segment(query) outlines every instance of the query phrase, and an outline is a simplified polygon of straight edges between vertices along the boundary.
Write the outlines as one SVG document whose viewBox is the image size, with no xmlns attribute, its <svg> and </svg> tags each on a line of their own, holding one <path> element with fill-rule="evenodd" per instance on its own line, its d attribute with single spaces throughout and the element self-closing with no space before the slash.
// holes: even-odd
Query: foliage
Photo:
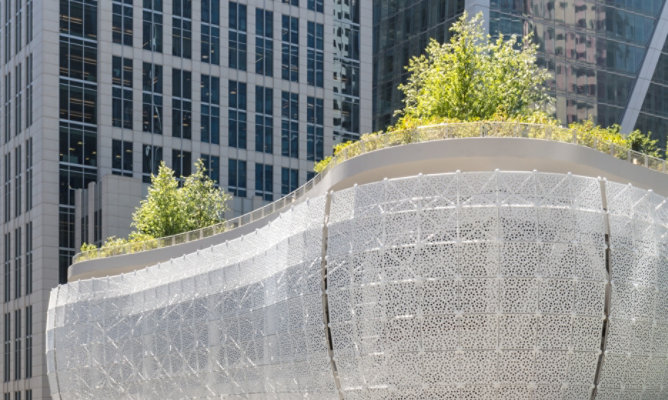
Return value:
<svg viewBox="0 0 668 400">
<path fill-rule="evenodd" d="M 651 139 L 651 132 L 648 132 L 647 135 L 643 134 L 640 130 L 635 130 L 626 137 L 626 141 L 630 149 L 636 151 L 649 155 L 654 157 L 661 158 L 661 151 L 657 147 L 658 139 Z M 664 160 L 666 154 L 664 152 Z"/>
<path fill-rule="evenodd" d="M 132 225 L 135 229 L 127 239 L 110 236 L 99 249 L 103 256 L 114 255 L 122 245 L 131 245 L 131 251 L 138 251 L 158 247 L 159 238 L 201 228 L 225 221 L 223 217 L 230 196 L 216 186 L 206 173 L 204 165 L 201 159 L 195 163 L 195 172 L 190 176 L 183 178 L 183 186 L 179 188 L 179 183 L 172 170 L 162 162 L 157 175 L 153 175 L 146 199 L 142 200 L 139 207 L 134 212 Z M 81 252 L 97 249 L 95 245 L 84 243 L 81 247 Z"/>
<path fill-rule="evenodd" d="M 404 94 L 404 109 L 397 112 L 404 120 L 424 122 L 436 117 L 465 121 L 489 120 L 499 113 L 511 118 L 531 115 L 537 112 L 544 112 L 552 101 L 544 84 L 550 75 L 547 70 L 535 65 L 537 47 L 528 36 L 521 40 L 513 34 L 507 41 L 502 34 L 496 41 L 492 41 L 490 36 L 484 34 L 482 13 L 471 19 L 465 14 L 450 28 L 453 34 L 449 43 L 440 44 L 433 39 L 425 50 L 426 54 L 411 59 L 407 69 L 410 74 L 407 83 L 398 87 Z M 400 126 L 408 123 L 400 120 Z"/>
</svg>

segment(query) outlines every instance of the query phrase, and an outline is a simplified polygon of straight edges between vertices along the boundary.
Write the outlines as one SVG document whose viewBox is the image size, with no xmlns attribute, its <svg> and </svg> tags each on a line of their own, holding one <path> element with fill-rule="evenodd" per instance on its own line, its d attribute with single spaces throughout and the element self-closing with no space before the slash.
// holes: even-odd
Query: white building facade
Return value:
<svg viewBox="0 0 668 400">
<path fill-rule="evenodd" d="M 307 181 L 314 163 L 328 155 L 333 143 L 369 130 L 371 105 L 371 6 L 358 2 L 303 0 L 278 1 L 96 0 L 19 0 L 3 2 L 0 12 L 2 100 L 3 253 L 4 271 L 2 376 L 4 399 L 50 399 L 44 362 L 46 306 L 50 289 L 66 279 L 66 272 L 79 241 L 99 242 L 104 239 L 102 210 L 96 208 L 75 218 L 75 190 L 106 179 L 120 185 L 126 195 L 109 203 L 132 211 L 130 197 L 141 198 L 141 181 L 147 182 L 162 160 L 180 175 L 189 174 L 196 159 L 202 158 L 211 176 L 234 195 L 233 212 L 238 214 L 275 199 Z"/>
</svg>

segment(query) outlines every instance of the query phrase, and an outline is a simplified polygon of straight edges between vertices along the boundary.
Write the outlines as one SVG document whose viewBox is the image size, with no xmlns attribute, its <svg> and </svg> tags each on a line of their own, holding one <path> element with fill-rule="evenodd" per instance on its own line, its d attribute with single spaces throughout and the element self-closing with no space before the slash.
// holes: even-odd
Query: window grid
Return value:
<svg viewBox="0 0 668 400">
<path fill-rule="evenodd" d="M 229 126 L 228 145 L 231 147 L 246 149 L 247 139 L 246 87 L 246 83 L 234 81 L 229 81 L 228 98 L 228 108 Z"/>
<path fill-rule="evenodd" d="M 307 8 L 310 10 L 318 12 L 323 13 L 324 9 L 324 0 L 307 0 Z"/>
<path fill-rule="evenodd" d="M 116 175 L 132 177 L 133 175 L 133 142 L 120 140 L 112 140 L 112 174 Z"/>
<path fill-rule="evenodd" d="M 282 195 L 286 195 L 292 192 L 298 188 L 298 178 L 299 172 L 297 169 L 283 168 L 281 170 L 281 191 Z"/>
<path fill-rule="evenodd" d="M 242 160 L 228 159 L 228 192 L 238 197 L 247 197 L 246 172 L 246 161 Z"/>
<path fill-rule="evenodd" d="M 132 59 L 114 56 L 112 58 L 112 126 L 128 129 L 132 129 L 133 109 L 132 99 L 133 73 L 133 63 Z"/>
<path fill-rule="evenodd" d="M 22 292 L 22 279 L 22 274 L 21 251 L 21 240 L 22 236 L 20 227 L 15 229 L 14 236 L 14 277 L 15 295 L 15 299 L 21 298 Z"/>
<path fill-rule="evenodd" d="M 192 159 L 191 152 L 185 151 L 181 149 L 172 149 L 172 168 L 177 179 L 191 175 Z"/>
<path fill-rule="evenodd" d="M 220 78 L 202 74 L 201 79 L 201 141 L 205 143 L 220 144 Z"/>
<path fill-rule="evenodd" d="M 273 76 L 273 12 L 257 8 L 256 13 L 256 73 L 267 76 Z"/>
<path fill-rule="evenodd" d="M 33 188 L 33 145 L 32 138 L 26 139 L 25 146 L 26 170 L 25 172 L 26 176 L 25 199 L 25 210 L 27 211 L 32 209 L 33 204 L 32 200 Z"/>
<path fill-rule="evenodd" d="M 323 99 L 308 97 L 307 100 L 307 160 L 316 162 L 322 160 L 324 156 L 324 129 L 323 125 L 324 121 L 323 110 Z"/>
<path fill-rule="evenodd" d="M 296 93 L 282 91 L 282 96 L 281 111 L 282 115 L 281 126 L 281 155 L 289 157 L 298 158 L 299 154 L 298 146 L 299 136 L 299 95 Z"/>
<path fill-rule="evenodd" d="M 14 314 L 15 318 L 14 325 L 15 330 L 14 335 L 15 341 L 14 348 L 15 352 L 14 357 L 14 379 L 17 380 L 21 379 L 21 349 L 21 342 L 22 338 L 21 329 L 22 325 L 21 320 L 21 310 L 15 310 Z M 19 393 L 18 397 L 20 400 L 20 392 Z"/>
<path fill-rule="evenodd" d="M 4 214 L 5 222 L 9 222 L 11 218 L 11 153 L 7 153 L 5 156 L 5 182 L 4 187 L 5 191 L 4 196 Z"/>
<path fill-rule="evenodd" d="M 307 28 L 307 83 L 312 86 L 323 87 L 324 73 L 324 31 L 323 24 L 308 21 Z"/>
<path fill-rule="evenodd" d="M 262 197 L 263 200 L 268 201 L 273 201 L 273 166 L 267 164 L 255 163 L 255 195 Z"/>
<path fill-rule="evenodd" d="M 151 183 L 151 174 L 157 174 L 161 162 L 163 158 L 162 155 L 162 147 L 158 146 L 149 145 L 145 144 L 142 150 L 142 180 L 146 183 Z M 96 222 L 96 226 L 101 226 L 101 217 L 98 225 Z M 99 240 L 96 236 L 95 241 Z"/>
<path fill-rule="evenodd" d="M 20 216 L 23 210 L 22 205 L 22 154 L 21 146 L 19 145 L 15 150 L 15 156 L 14 154 L 15 164 L 15 205 L 14 209 L 15 213 L 15 217 Z"/>
<path fill-rule="evenodd" d="M 172 136 L 187 139 L 191 139 L 192 135 L 192 72 L 173 68 L 172 77 Z"/>
<path fill-rule="evenodd" d="M 33 120 L 33 57 L 32 53 L 26 57 L 26 111 L 25 109 L 26 117 L 26 128 L 31 127 Z"/>
<path fill-rule="evenodd" d="M 33 246 L 32 243 L 33 238 L 32 233 L 33 226 L 31 221 L 26 224 L 25 229 L 25 252 L 26 274 L 26 279 L 25 294 L 28 295 L 32 293 L 33 289 L 33 257 L 32 250 Z"/>
<path fill-rule="evenodd" d="M 21 110 L 22 102 L 22 66 L 20 63 L 15 66 L 15 135 L 19 135 L 21 133 L 23 120 L 22 117 L 22 108 Z"/>
<path fill-rule="evenodd" d="M 172 29 L 172 54 L 179 57 L 190 59 L 192 55 L 192 7 L 191 0 L 173 0 L 173 6 Z"/>
<path fill-rule="evenodd" d="M 143 0 L 143 49 L 155 52 L 162 52 L 163 34 L 163 25 L 162 0 Z"/>
<path fill-rule="evenodd" d="M 143 63 L 142 76 L 143 83 L 142 87 L 143 91 L 142 112 L 143 127 L 142 128 L 144 132 L 150 132 L 158 134 L 162 134 L 162 113 L 163 107 L 162 84 L 162 66 L 149 63 Z"/>
<path fill-rule="evenodd" d="M 246 70 L 247 44 L 247 29 L 246 25 L 247 17 L 247 9 L 246 5 L 230 2 L 229 5 L 229 56 L 228 58 L 229 68 L 232 68 L 244 71 Z"/>
<path fill-rule="evenodd" d="M 132 0 L 113 0 L 112 5 L 112 39 L 114 43 L 122 44 L 128 46 L 132 46 L 133 32 L 133 7 Z"/>
<path fill-rule="evenodd" d="M 11 313 L 4 313 L 4 371 L 3 378 L 4 382 L 9 382 L 11 378 L 10 372 L 11 362 Z M 8 392 L 5 396 L 5 399 L 9 397 Z"/>
<path fill-rule="evenodd" d="M 256 86 L 256 112 L 255 116 L 256 120 L 255 127 L 255 150 L 262 153 L 273 154 L 273 89 L 260 86 Z"/>
<path fill-rule="evenodd" d="M 215 65 L 220 65 L 220 7 L 219 0 L 202 0 L 201 19 L 201 61 Z"/>
<path fill-rule="evenodd" d="M 6 233 L 4 236 L 4 302 L 6 303 L 11 300 L 11 233 Z"/>
<path fill-rule="evenodd" d="M 5 0 L 5 13 L 4 11 L 5 19 L 5 26 L 4 33 L 5 43 L 4 48 L 5 64 L 8 63 L 11 58 L 12 53 L 11 52 L 11 18 L 12 14 L 11 11 L 11 0 Z"/>
<path fill-rule="evenodd" d="M 18 54 L 22 47 L 22 0 L 15 0 L 15 53 Z"/>
<path fill-rule="evenodd" d="M 33 320 L 32 305 L 26 307 L 25 314 L 25 378 L 27 379 L 32 377 L 32 360 L 33 328 L 32 330 Z M 28 390 L 26 393 L 26 398 L 27 400 L 32 397 L 32 393 Z"/>
<path fill-rule="evenodd" d="M 282 79 L 297 82 L 299 73 L 299 22 L 298 18 L 286 15 L 282 15 L 282 62 L 281 67 L 282 75 Z"/>
<path fill-rule="evenodd" d="M 5 75 L 4 84 L 5 82 L 4 101 L 4 123 L 5 143 L 9 142 L 11 135 L 10 125 L 11 121 L 11 72 L 9 72 Z"/>
<path fill-rule="evenodd" d="M 214 156 L 206 154 L 201 154 L 201 158 L 205 169 L 205 174 L 211 178 L 217 185 L 219 184 L 220 172 L 220 156 Z"/>
<path fill-rule="evenodd" d="M 33 16 L 33 0 L 27 0 L 26 3 L 26 45 L 32 42 L 33 36 L 33 29 L 34 25 Z"/>
</svg>

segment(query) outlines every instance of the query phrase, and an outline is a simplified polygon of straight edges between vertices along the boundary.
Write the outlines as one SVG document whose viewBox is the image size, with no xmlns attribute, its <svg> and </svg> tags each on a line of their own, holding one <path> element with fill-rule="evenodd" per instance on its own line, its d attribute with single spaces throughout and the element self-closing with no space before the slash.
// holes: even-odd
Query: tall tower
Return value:
<svg viewBox="0 0 668 400">
<path fill-rule="evenodd" d="M 2 376 L 4 399 L 46 399 L 49 394 L 44 357 L 44 325 L 49 289 L 66 280 L 67 269 L 76 250 L 75 237 L 94 243 L 104 240 L 103 225 L 114 223 L 99 209 L 75 219 L 75 191 L 108 180 L 123 188 L 123 196 L 104 200 L 134 204 L 162 160 L 184 177 L 192 171 L 194 161 L 202 157 L 211 177 L 234 196 L 233 213 L 243 213 L 290 192 L 310 178 L 313 164 L 329 154 L 334 143 L 371 130 L 370 114 L 371 110 L 371 5 L 358 1 L 272 0 L 108 0 L 6 0 L 0 10 L 0 55 L 2 152 L 4 267 Z"/>
</svg>

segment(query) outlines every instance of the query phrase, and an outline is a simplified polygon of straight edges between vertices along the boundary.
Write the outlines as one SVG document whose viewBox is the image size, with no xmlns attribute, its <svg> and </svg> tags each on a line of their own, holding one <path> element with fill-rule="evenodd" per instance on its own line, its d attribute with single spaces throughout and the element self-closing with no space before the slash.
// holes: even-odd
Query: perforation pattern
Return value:
<svg viewBox="0 0 668 400">
<path fill-rule="evenodd" d="M 253 234 L 131 274 L 69 283 L 52 291 L 47 319 L 47 365 L 52 393 L 55 399 L 338 399 L 341 393 L 345 399 L 589 399 L 596 388 L 596 399 L 664 399 L 668 394 L 668 206 L 665 198 L 636 188 L 568 174 L 491 172 L 442 174 L 387 180 L 332 193 L 327 217 L 324 197 L 296 206 Z M 326 248 L 327 293 L 323 294 L 322 248 Z M 325 321 L 328 317 L 333 356 L 330 360 Z M 603 339 L 607 286 L 609 292 L 607 329 Z M 593 385 L 600 365 L 598 387 Z"/>
<path fill-rule="evenodd" d="M 322 308 L 321 281 L 322 224 L 324 220 L 324 198 L 317 198 L 296 207 L 253 234 L 131 274 L 70 283 L 53 290 L 49 312 L 47 356 L 50 385 L 55 399 L 142 399 L 297 398 L 338 399 L 328 353 Z"/>
<path fill-rule="evenodd" d="M 558 174 L 496 172 L 447 174 L 382 181 L 333 193 L 328 233 L 328 294 L 335 361 L 346 399 L 461 398 L 585 399 L 590 395 L 599 358 L 607 276 L 605 264 L 605 221 L 599 180 Z"/>
</svg>

